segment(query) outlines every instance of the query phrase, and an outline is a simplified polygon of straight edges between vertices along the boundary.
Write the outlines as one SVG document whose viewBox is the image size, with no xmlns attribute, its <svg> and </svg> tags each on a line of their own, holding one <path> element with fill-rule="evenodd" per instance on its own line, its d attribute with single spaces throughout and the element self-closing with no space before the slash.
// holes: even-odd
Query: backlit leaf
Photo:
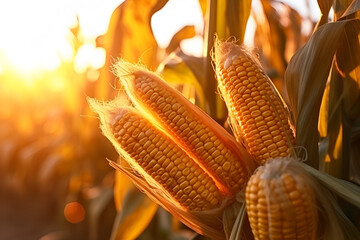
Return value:
<svg viewBox="0 0 360 240">
<path fill-rule="evenodd" d="M 285 59 L 286 37 L 285 33 L 284 28 L 281 24 L 281 16 L 277 12 L 273 6 L 267 1 L 262 1 L 262 4 L 265 16 L 267 20 L 264 24 L 267 26 L 260 26 L 260 29 L 266 28 L 260 37 L 260 41 L 264 42 L 263 38 L 267 39 L 266 44 L 267 42 L 268 47 L 262 49 L 267 56 L 267 58 L 272 66 L 281 74 L 283 74 L 285 70 L 287 63 Z"/>
<path fill-rule="evenodd" d="M 322 14 L 328 16 L 328 14 L 334 2 L 333 0 L 317 0 L 320 10 Z"/>
<path fill-rule="evenodd" d="M 352 15 L 356 14 L 356 17 L 354 18 L 359 18 L 360 2 L 359 0 L 354 0 L 354 2 L 353 0 L 349 6 L 348 6 L 343 15 L 341 18 L 341 19 L 349 17 Z"/>
<path fill-rule="evenodd" d="M 207 9 L 207 4 L 208 0 L 199 0 L 199 4 L 202 12 L 203 14 L 203 16 L 205 16 Z"/>
<path fill-rule="evenodd" d="M 329 13 L 331 8 L 333 5 L 334 1 L 332 0 L 319 0 L 317 1 L 321 12 L 321 15 L 320 20 L 319 20 L 315 29 L 316 29 L 324 24 L 328 22 Z"/>
<path fill-rule="evenodd" d="M 153 34 L 151 27 L 151 18 L 154 13 L 162 8 L 167 2 L 167 0 L 127 0 L 116 8 L 111 17 L 107 33 L 103 37 L 98 40 L 98 45 L 102 46 L 106 51 L 106 58 L 104 67 L 101 69 L 100 80 L 96 89 L 97 92 L 96 97 L 99 99 L 106 99 L 111 89 L 111 85 L 114 81 L 115 77 L 109 70 L 114 58 L 121 57 L 131 62 L 138 62 L 140 58 L 142 62 L 150 68 L 154 68 L 158 66 L 157 53 L 158 46 Z M 109 96 L 113 97 L 114 93 Z"/>
<path fill-rule="evenodd" d="M 288 60 L 293 56 L 295 52 L 304 42 L 304 37 L 302 34 L 301 30 L 303 22 L 303 17 L 294 9 L 284 3 L 278 3 L 274 6 L 267 1 L 262 1 L 263 12 L 261 11 L 254 13 L 254 18 L 257 24 L 256 35 L 257 47 L 260 48 L 270 65 L 282 76 L 286 68 Z"/>
<path fill-rule="evenodd" d="M 171 54 L 166 61 L 165 61 L 160 65 L 158 70 L 162 75 L 166 81 L 170 83 L 181 84 L 187 84 L 194 87 L 196 91 L 196 95 L 199 102 L 199 106 L 203 109 L 205 109 L 205 98 L 202 86 L 204 80 L 203 67 L 203 63 L 204 59 L 187 55 L 180 51 Z"/>
<path fill-rule="evenodd" d="M 229 34 L 230 36 L 234 36 L 241 42 L 243 42 L 247 23 L 251 10 L 252 0 L 227 0 L 226 16 L 229 30 Z"/>
<path fill-rule="evenodd" d="M 113 227 L 113 231 L 111 235 L 111 239 L 116 240 L 121 240 L 136 239 L 144 230 L 148 225 L 152 219 L 155 213 L 159 206 L 151 200 L 143 193 L 141 193 L 137 188 L 132 188 L 126 195 L 122 203 L 122 207 L 120 211 L 118 211 Z"/>
<path fill-rule="evenodd" d="M 283 76 L 290 59 L 294 54 L 305 42 L 308 37 L 302 31 L 302 27 L 304 19 L 296 10 L 284 3 L 270 1 L 263 1 L 262 9 L 254 9 L 253 16 L 256 23 L 256 29 L 254 43 L 261 53 L 260 60 L 265 70 L 279 91 L 284 95 L 284 86 Z M 287 100 L 284 96 L 286 102 Z"/>
<path fill-rule="evenodd" d="M 338 20 L 344 13 L 348 7 L 353 1 L 354 0 L 336 0 L 338 1 L 334 1 L 333 10 L 334 8 L 334 14 L 335 20 Z"/>
<path fill-rule="evenodd" d="M 216 10 L 216 32 L 219 38 L 223 39 L 224 38 L 234 37 L 242 43 L 244 39 L 245 32 L 248 19 L 250 15 L 252 0 L 227 0 L 225 1 L 217 1 Z"/>
<path fill-rule="evenodd" d="M 322 138 L 319 145 L 320 157 L 320 170 L 328 173 L 336 177 L 344 179 L 349 179 L 349 163 L 352 141 L 350 136 L 351 126 L 351 122 L 355 120 L 360 114 L 360 58 L 358 53 L 360 52 L 359 41 L 360 26 L 357 24 L 352 24 L 345 28 L 339 43 L 335 57 L 335 64 L 332 69 L 328 84 L 325 90 L 320 110 L 319 123 L 319 130 Z M 351 5 L 341 19 L 349 19 L 358 9 L 354 8 L 354 4 Z"/>
<path fill-rule="evenodd" d="M 175 50 L 179 47 L 180 43 L 183 39 L 191 38 L 195 36 L 195 27 L 192 25 L 187 25 L 189 26 L 185 26 L 176 33 L 172 38 L 169 44 L 166 49 L 166 52 L 169 54 Z"/>
<path fill-rule="evenodd" d="M 119 171 L 115 171 L 115 177 L 114 194 L 114 198 L 116 209 L 119 211 L 121 211 L 123 201 L 127 193 L 136 187 L 134 186 L 129 178 Z M 122 164 L 125 164 L 125 161 L 123 161 Z"/>
<path fill-rule="evenodd" d="M 343 141 L 342 106 L 341 102 L 342 98 L 341 76 L 337 72 L 335 68 L 332 68 L 328 84 L 325 89 L 320 109 L 319 122 L 319 133 L 322 138 L 319 145 L 319 154 L 320 158 L 319 165 L 320 170 L 339 178 L 344 178 L 343 173 L 343 164 L 342 143 Z"/>
<path fill-rule="evenodd" d="M 336 63 L 337 69 L 340 73 L 343 79 L 343 87 L 344 109 L 345 114 L 352 120 L 359 116 L 360 112 L 360 48 L 360 25 L 356 24 L 353 24 L 346 28 L 341 40 L 340 41 L 338 50 L 336 54 Z"/>
</svg>

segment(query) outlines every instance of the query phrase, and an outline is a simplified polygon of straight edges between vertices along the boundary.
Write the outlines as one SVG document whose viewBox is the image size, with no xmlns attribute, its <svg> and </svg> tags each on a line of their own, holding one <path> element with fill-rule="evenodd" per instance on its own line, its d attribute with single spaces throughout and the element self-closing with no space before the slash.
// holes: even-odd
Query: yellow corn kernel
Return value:
<svg viewBox="0 0 360 240">
<path fill-rule="evenodd" d="M 191 211 L 199 211 L 213 209 L 219 207 L 222 201 L 222 196 L 212 179 L 180 148 L 169 137 L 154 126 L 135 109 L 125 107 L 117 110 L 114 116 L 110 127 L 112 133 L 123 152 L 128 155 L 135 166 L 138 165 L 140 169 L 134 168 L 145 176 L 149 176 L 165 189 L 180 205 Z M 194 187 L 195 185 L 202 186 L 202 188 Z"/>
<path fill-rule="evenodd" d="M 230 42 L 224 42 L 218 41 L 215 47 L 215 54 L 214 58 L 219 88 L 229 110 L 231 123 L 238 141 L 245 142 L 250 153 L 259 164 L 263 164 L 270 158 L 287 156 L 291 153 L 291 149 L 295 144 L 295 136 L 289 120 L 289 113 L 282 98 L 269 78 L 264 72 L 258 62 L 242 47 Z"/>
<path fill-rule="evenodd" d="M 221 190 L 225 193 L 237 193 L 243 188 L 249 176 L 249 172 L 251 168 L 250 157 L 246 151 L 241 150 L 235 139 L 213 120 L 200 109 L 189 101 L 179 92 L 175 89 L 169 86 L 166 82 L 156 75 L 138 67 L 123 62 L 119 62 L 115 68 L 120 79 L 124 85 L 127 93 L 133 101 L 135 105 L 155 118 L 160 124 L 182 148 L 196 160 L 209 174 L 213 176 Z"/>
<path fill-rule="evenodd" d="M 316 239 L 318 215 L 315 194 L 308 176 L 305 171 L 303 171 L 290 164 L 296 162 L 295 160 L 277 158 L 268 162 L 257 171 L 250 179 L 247 185 L 245 194 L 247 211 L 250 223 L 255 239 L 277 239 L 281 240 L 290 239 L 309 239 L 307 240 Z"/>
</svg>

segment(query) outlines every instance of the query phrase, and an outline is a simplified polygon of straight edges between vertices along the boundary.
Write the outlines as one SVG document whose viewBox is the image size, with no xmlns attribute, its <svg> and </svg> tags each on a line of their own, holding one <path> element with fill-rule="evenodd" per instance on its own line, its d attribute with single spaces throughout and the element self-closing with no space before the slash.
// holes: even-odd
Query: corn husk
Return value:
<svg viewBox="0 0 360 240">
<path fill-rule="evenodd" d="M 267 79 L 266 84 L 271 88 L 272 95 L 266 94 L 260 95 L 271 105 L 270 108 L 276 115 L 276 119 L 282 124 L 280 128 L 283 135 L 284 133 L 286 140 L 286 144 L 290 151 L 291 155 L 295 156 L 295 152 L 293 151 L 294 143 L 295 130 L 290 116 L 290 112 L 285 102 L 282 98 L 276 87 L 268 76 L 263 72 L 263 68 L 255 54 L 248 49 L 245 45 L 239 45 L 232 41 L 223 41 L 216 38 L 212 54 L 212 57 L 218 82 L 218 90 L 227 106 L 229 114 L 229 122 L 232 130 L 238 142 L 242 142 L 250 152 L 249 141 L 254 137 L 244 134 L 243 129 L 248 125 L 238 117 L 239 111 L 235 110 L 237 105 L 239 102 L 232 97 L 233 93 L 230 91 L 228 86 L 222 82 L 221 69 L 227 69 L 232 66 L 233 61 L 240 58 L 245 58 L 254 63 L 263 73 L 263 77 Z M 287 123 L 285 124 L 280 121 L 282 118 L 275 105 L 275 102 L 280 104 L 284 114 L 284 118 L 287 117 Z M 254 156 L 256 161 L 260 164 L 264 162 Z M 276 97 L 273 100 L 272 97 Z M 290 128 L 289 133 L 288 129 Z"/>
<path fill-rule="evenodd" d="M 112 143 L 120 155 L 122 160 L 126 161 L 127 165 L 110 161 L 110 165 L 130 178 L 135 185 L 151 199 L 168 211 L 189 227 L 201 235 L 205 235 L 215 239 L 225 239 L 222 222 L 222 215 L 223 209 L 234 201 L 234 197 L 225 196 L 219 207 L 204 211 L 191 211 L 186 209 L 182 206 L 172 197 L 168 191 L 161 186 L 136 163 L 120 146 L 116 141 L 110 127 L 120 109 L 130 107 L 128 106 L 123 106 L 120 99 L 105 103 L 99 102 L 93 99 L 88 99 L 89 103 L 93 110 L 99 114 L 100 120 L 100 127 L 103 133 Z"/>
<path fill-rule="evenodd" d="M 113 71 L 118 77 L 127 95 L 133 104 L 135 108 L 152 120 L 153 124 L 165 132 L 169 132 L 170 130 L 156 114 L 152 113 L 148 106 L 143 103 L 136 89 L 134 89 L 134 84 L 132 83 L 137 76 L 148 76 L 155 81 L 160 82 L 164 82 L 164 79 L 159 75 L 147 69 L 143 66 L 139 64 L 133 64 L 121 59 L 119 59 L 113 66 Z M 235 138 L 214 120 L 200 108 L 192 103 L 187 99 L 178 91 L 167 83 L 165 83 L 166 91 L 172 95 L 177 95 L 181 100 L 181 104 L 189 114 L 197 116 L 197 119 L 201 119 L 202 123 L 212 131 L 222 142 L 226 144 L 226 147 L 236 154 L 242 162 L 242 167 L 246 168 L 247 174 L 247 178 L 249 178 L 256 167 L 255 163 L 244 146 L 238 143 Z M 191 151 L 176 133 L 172 132 L 169 136 L 179 143 L 181 147 L 187 151 L 196 160 L 197 157 Z M 199 164 L 206 168 L 202 161 L 197 160 Z M 229 183 L 225 184 L 229 186 Z"/>
</svg>

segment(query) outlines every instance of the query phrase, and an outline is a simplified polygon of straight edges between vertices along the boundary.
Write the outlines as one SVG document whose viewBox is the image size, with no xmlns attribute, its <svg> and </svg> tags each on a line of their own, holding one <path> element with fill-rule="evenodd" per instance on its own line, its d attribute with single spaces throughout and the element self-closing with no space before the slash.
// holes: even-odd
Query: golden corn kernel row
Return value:
<svg viewBox="0 0 360 240">
<path fill-rule="evenodd" d="M 285 170 L 280 170 L 276 165 L 266 164 L 265 167 L 261 167 L 250 179 L 246 188 L 246 204 L 248 216 L 253 233 L 256 240 L 271 239 L 276 239 L 280 240 L 291 239 L 296 240 L 300 239 L 307 240 L 316 239 L 317 219 L 317 210 L 314 190 L 306 183 L 306 176 Z"/>
<path fill-rule="evenodd" d="M 220 90 L 228 107 L 232 120 L 233 127 L 237 128 L 235 132 L 238 141 L 244 140 L 251 154 L 259 164 L 264 164 L 268 159 L 278 157 L 284 157 L 290 154 L 291 147 L 295 145 L 295 137 L 289 122 L 289 114 L 280 95 L 270 80 L 255 60 L 240 47 L 233 43 L 224 43 L 217 44 L 215 51 L 216 53 L 215 58 L 218 81 Z"/>
<path fill-rule="evenodd" d="M 234 193 L 242 189 L 248 178 L 248 174 L 246 166 L 240 156 L 229 147 L 229 142 L 224 141 L 221 136 L 210 127 L 212 125 L 217 125 L 217 123 L 209 118 L 212 122 L 207 119 L 202 119 L 193 109 L 197 107 L 191 103 L 178 92 L 156 76 L 143 72 L 139 71 L 134 73 L 134 80 L 131 82 L 134 95 L 152 115 L 156 117 L 157 119 L 167 131 L 179 141 L 183 148 L 189 149 L 200 164 L 204 166 L 210 174 L 229 190 Z M 222 129 L 224 135 L 229 133 Z"/>
<path fill-rule="evenodd" d="M 187 209 L 197 211 L 212 209 L 217 207 L 221 204 L 222 198 L 219 191 L 214 182 L 199 166 L 168 137 L 162 132 L 155 127 L 145 118 L 133 109 L 129 108 L 122 108 L 118 113 L 111 127 L 113 134 L 120 146 L 140 167 L 166 190 L 179 203 Z"/>
</svg>

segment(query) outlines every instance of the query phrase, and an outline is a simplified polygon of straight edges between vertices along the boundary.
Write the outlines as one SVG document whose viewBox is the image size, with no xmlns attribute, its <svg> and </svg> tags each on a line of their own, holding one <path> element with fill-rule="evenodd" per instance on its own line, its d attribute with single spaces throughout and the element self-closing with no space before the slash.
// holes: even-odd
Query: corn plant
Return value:
<svg viewBox="0 0 360 240">
<path fill-rule="evenodd" d="M 204 56 L 200 58 L 191 57 L 178 50 L 164 57 L 156 51 L 158 46 L 154 42 L 147 19 L 165 5 L 167 1 L 153 1 L 144 7 L 142 18 L 135 18 L 131 13 L 135 7 L 135 1 L 127 0 L 115 11 L 105 43 L 110 56 L 120 55 L 125 61 L 121 59 L 114 64 L 113 71 L 120 81 L 118 95 L 114 101 L 103 103 L 89 99 L 91 107 L 99 114 L 103 133 L 113 144 L 120 155 L 119 162 L 109 162 L 113 167 L 132 180 L 134 184 L 152 200 L 163 207 L 186 225 L 198 233 L 214 239 L 355 239 L 359 237 L 359 219 L 351 215 L 351 211 L 359 212 L 360 202 L 358 150 L 359 108 L 359 17 L 360 1 L 318 1 L 322 16 L 305 42 L 292 40 L 295 47 L 287 63 L 285 52 L 286 39 L 282 41 L 275 38 L 284 37 L 286 31 L 273 22 L 279 23 L 279 18 L 274 17 L 273 1 L 261 1 L 267 22 L 259 27 L 259 34 L 264 34 L 264 28 L 271 27 L 265 38 L 271 47 L 269 51 L 264 50 L 260 62 L 242 44 L 249 15 L 251 11 L 251 1 L 199 1 L 202 7 L 205 25 L 204 42 Z M 115 239 L 136 238 L 145 229 L 157 207 L 148 203 L 151 214 L 141 214 L 147 210 L 141 208 L 141 203 L 148 201 L 144 194 L 138 194 L 136 203 L 126 202 L 136 210 L 124 213 L 127 204 L 119 207 L 118 217 L 111 236 Z M 137 34 L 145 34 L 149 39 L 131 42 L 126 33 L 135 31 L 125 27 L 126 21 L 134 21 L 142 31 L 136 28 Z M 117 183 L 114 190 L 118 206 L 132 190 L 121 186 L 122 175 L 117 175 Z M 266 58 L 282 81 L 273 83 L 260 63 Z M 144 67 L 126 62 L 137 62 L 144 50 L 154 48 L 141 62 L 149 68 L 157 67 L 161 75 L 153 73 Z M 112 77 L 105 72 L 98 88 L 108 97 L 113 97 L 106 86 Z M 173 38 L 171 50 L 186 35 L 184 28 Z M 298 27 L 296 10 L 289 10 L 289 15 L 295 18 L 290 22 Z M 229 117 L 231 135 L 221 127 Z M 192 95 L 185 91 L 187 84 L 196 92 Z M 331 7 L 334 11 L 334 19 L 328 19 Z M 192 97 L 198 106 L 187 100 L 184 96 Z M 104 71 L 111 69 L 109 57 Z M 138 223 L 128 221 L 134 216 L 138 217 Z M 183 96 L 174 87 L 183 88 Z"/>
</svg>

